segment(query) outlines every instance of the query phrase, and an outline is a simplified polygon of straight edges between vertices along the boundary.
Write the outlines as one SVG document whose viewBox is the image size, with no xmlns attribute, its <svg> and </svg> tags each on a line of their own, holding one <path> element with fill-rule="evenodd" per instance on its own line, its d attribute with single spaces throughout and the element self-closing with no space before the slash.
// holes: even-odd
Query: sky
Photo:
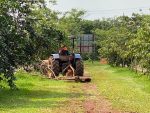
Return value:
<svg viewBox="0 0 150 113">
<path fill-rule="evenodd" d="M 95 19 L 108 18 L 112 17 L 111 18 L 122 15 L 126 15 L 131 16 L 133 12 L 143 14 L 150 14 L 150 0 L 57 0 L 57 5 L 52 6 L 50 5 L 48 6 L 57 11 L 59 11 L 64 12 L 73 9 L 71 8 L 75 8 L 87 11 L 84 17 L 86 19 L 93 20 Z"/>
</svg>

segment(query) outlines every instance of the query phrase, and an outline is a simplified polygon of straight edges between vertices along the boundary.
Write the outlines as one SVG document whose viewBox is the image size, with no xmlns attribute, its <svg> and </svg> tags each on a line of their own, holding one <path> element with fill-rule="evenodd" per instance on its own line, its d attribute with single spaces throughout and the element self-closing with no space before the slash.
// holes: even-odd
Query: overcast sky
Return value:
<svg viewBox="0 0 150 113">
<path fill-rule="evenodd" d="M 125 15 L 129 15 L 129 16 L 134 12 L 150 14 L 150 0 L 57 0 L 57 5 L 52 6 L 53 9 L 64 12 L 65 11 L 67 11 L 73 8 L 82 9 L 86 10 L 87 12 L 84 18 L 89 19 L 98 19 L 104 17 L 106 18 L 109 17 L 119 16 L 124 14 Z"/>
</svg>

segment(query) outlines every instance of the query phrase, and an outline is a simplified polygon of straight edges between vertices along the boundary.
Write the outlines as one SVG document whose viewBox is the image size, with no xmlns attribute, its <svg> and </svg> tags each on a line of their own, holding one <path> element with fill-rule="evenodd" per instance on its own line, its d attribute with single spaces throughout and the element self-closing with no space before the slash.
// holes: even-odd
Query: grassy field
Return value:
<svg viewBox="0 0 150 113">
<path fill-rule="evenodd" d="M 46 79 L 41 77 L 36 74 L 35 75 L 26 73 L 26 72 L 21 71 L 16 74 L 17 78 L 17 79 L 16 83 L 19 89 L 20 90 L 14 91 L 10 90 L 6 88 L 7 89 L 0 90 L 0 113 L 60 113 L 63 111 L 68 113 L 72 111 L 74 109 L 71 109 L 70 105 L 71 103 L 72 105 L 71 100 L 81 101 L 83 97 L 83 94 L 80 88 L 81 86 L 81 84 L 79 83 L 69 82 L 53 80 Z M 82 109 L 77 109 L 79 108 L 75 109 L 79 112 L 82 112 Z"/>
<path fill-rule="evenodd" d="M 97 85 L 99 89 L 100 94 L 102 95 L 109 100 L 112 104 L 114 108 L 117 108 L 123 111 L 129 111 L 141 113 L 150 113 L 150 80 L 145 76 L 144 75 L 142 76 L 133 72 L 126 68 L 120 68 L 112 67 L 108 65 L 101 65 L 97 62 L 93 63 L 95 64 L 93 66 L 92 64 L 87 62 L 86 64 L 87 66 L 88 64 L 87 69 L 93 76 L 93 79 L 94 81 Z"/>
<path fill-rule="evenodd" d="M 17 80 L 16 83 L 19 89 L 14 91 L 10 90 L 6 87 L 5 89 L 0 89 L 0 113 L 71 113 L 75 111 L 77 113 L 84 113 L 84 109 L 81 103 L 89 96 L 86 94 L 84 94 L 83 87 L 86 84 L 80 83 L 62 81 L 52 80 L 46 79 L 37 74 L 29 74 L 23 71 L 20 71 L 16 73 Z M 108 65 L 100 65 L 99 62 L 94 62 L 93 64 L 89 62 L 85 62 L 85 66 L 86 70 L 85 71 L 91 74 L 92 78 L 92 84 L 96 85 L 98 89 L 98 93 L 105 98 L 109 100 L 112 104 L 113 108 L 124 111 L 129 111 L 141 113 L 150 113 L 150 80 L 145 76 L 138 75 L 131 71 L 126 68 L 115 68 Z"/>
</svg>

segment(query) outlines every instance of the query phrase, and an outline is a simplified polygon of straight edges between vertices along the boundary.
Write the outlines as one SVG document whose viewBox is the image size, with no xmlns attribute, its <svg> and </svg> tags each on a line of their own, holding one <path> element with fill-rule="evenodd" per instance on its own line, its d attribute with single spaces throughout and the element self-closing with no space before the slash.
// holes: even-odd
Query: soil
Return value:
<svg viewBox="0 0 150 113">
<path fill-rule="evenodd" d="M 85 85 L 84 83 L 83 90 L 86 95 L 86 99 L 83 103 L 83 108 L 84 106 L 85 113 L 122 113 L 121 111 L 115 110 L 112 108 L 111 104 L 108 100 L 103 97 L 99 95 L 96 85 L 92 83 L 86 83 Z"/>
<path fill-rule="evenodd" d="M 66 102 L 67 107 L 65 107 L 65 112 L 68 113 L 136 113 L 134 112 L 123 111 L 116 109 L 113 108 L 111 103 L 108 99 L 104 97 L 99 93 L 99 89 L 97 88 L 96 84 L 95 84 L 92 82 L 87 82 L 89 83 L 84 83 L 82 84 L 82 88 L 84 99 L 73 98 L 68 102 L 67 100 L 67 104 Z M 71 89 L 72 92 L 74 93 L 78 92 L 79 89 L 75 86 L 74 85 Z M 87 73 L 84 75 L 88 76 L 88 73 Z"/>
<path fill-rule="evenodd" d="M 106 98 L 100 95 L 99 90 L 96 85 L 92 82 L 87 82 L 89 83 L 83 83 L 82 85 L 82 89 L 84 98 L 82 99 L 74 98 L 73 97 L 71 101 L 67 102 L 67 105 L 70 105 L 66 107 L 68 108 L 65 108 L 66 113 L 136 113 L 134 112 L 123 111 L 116 109 L 115 110 L 112 106 L 111 102 Z M 71 91 L 75 93 L 76 92 L 78 92 L 78 88 L 75 86 L 73 86 Z M 87 73 L 86 75 L 88 75 Z"/>
</svg>

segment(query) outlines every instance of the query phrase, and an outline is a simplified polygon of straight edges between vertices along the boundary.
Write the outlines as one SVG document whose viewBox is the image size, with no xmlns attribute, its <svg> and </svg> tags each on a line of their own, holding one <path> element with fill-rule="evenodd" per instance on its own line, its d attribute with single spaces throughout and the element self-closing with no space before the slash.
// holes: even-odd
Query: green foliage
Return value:
<svg viewBox="0 0 150 113">
<path fill-rule="evenodd" d="M 63 40 L 64 36 L 61 30 L 57 29 L 56 22 L 57 24 L 57 14 L 49 9 L 45 7 L 45 3 L 44 0 L 38 0 L 30 2 L 31 1 L 24 1 L 20 2 L 20 0 L 11 1 L 9 0 L 2 0 L 4 1 L 0 1 L 0 7 L 1 5 L 0 14 L 0 65 L 0 76 L 2 73 L 2 79 L 6 78 L 8 83 L 11 88 L 15 88 L 15 83 L 14 85 L 13 80 L 15 80 L 14 74 L 14 70 L 18 68 L 21 64 L 22 65 L 30 64 L 39 59 L 44 58 L 49 56 L 52 51 L 56 50 L 56 45 L 54 44 L 55 40 L 53 39 Z"/>
<path fill-rule="evenodd" d="M 0 65 L 0 74 L 4 73 L 3 74 L 6 79 L 7 77 L 7 80 L 9 84 L 10 87 L 15 88 L 15 86 L 12 81 L 14 80 L 13 71 L 14 73 L 14 68 L 16 68 L 18 64 L 22 64 L 22 60 L 24 56 L 23 56 L 25 52 L 24 47 L 25 49 L 25 44 L 27 43 L 28 39 L 25 30 L 22 30 L 21 25 L 15 17 L 15 15 L 12 15 L 18 11 L 18 15 L 22 13 L 23 15 L 24 13 L 24 11 L 22 7 L 20 7 L 22 3 L 11 1 L 4 0 L 0 2 L 1 9 L 0 16 Z"/>
<path fill-rule="evenodd" d="M 59 23 L 58 28 L 62 30 L 65 34 L 67 38 L 65 39 L 67 39 L 65 43 L 67 45 L 71 45 L 70 43 L 70 39 L 67 37 L 73 35 L 76 37 L 80 34 L 82 33 L 81 26 L 82 21 L 82 17 L 85 13 L 85 11 L 81 10 L 73 9 L 70 11 L 65 12 L 65 14 L 63 14 L 63 16 L 59 19 Z"/>
<path fill-rule="evenodd" d="M 101 28 L 94 30 L 94 32 L 97 36 L 98 38 L 97 45 L 101 46 L 100 47 L 99 52 L 101 57 L 105 57 L 108 58 L 110 64 L 118 66 L 123 65 L 121 66 L 126 66 L 126 65 L 131 67 L 140 66 L 140 67 L 146 69 L 148 73 L 150 69 L 149 68 L 150 59 L 149 54 L 150 48 L 150 38 L 149 36 L 150 32 L 149 27 L 150 29 L 150 22 L 149 20 L 150 16 L 148 15 L 143 15 L 133 14 L 133 16 L 132 17 L 122 16 L 115 19 L 110 20 L 106 21 L 109 23 L 107 27 L 107 29 Z"/>
<path fill-rule="evenodd" d="M 14 85 L 13 80 L 15 80 L 14 73 L 15 69 L 16 69 L 21 66 L 31 64 L 38 60 L 43 59 L 49 57 L 51 53 L 57 52 L 57 51 L 60 46 L 60 44 L 65 42 L 68 46 L 69 44 L 69 39 L 66 37 L 69 35 L 75 35 L 80 34 L 81 30 L 80 24 L 82 20 L 82 16 L 84 13 L 84 11 L 76 10 L 78 9 L 73 9 L 65 14 L 63 17 L 59 18 L 59 13 L 50 9 L 46 7 L 46 3 L 44 2 L 48 2 L 48 1 L 42 0 L 34 0 L 30 1 L 26 0 L 22 1 L 18 0 L 2 0 L 0 3 L 1 8 L 0 9 L 0 65 L 0 80 L 6 80 L 11 88 L 16 88 L 15 83 Z M 51 2 L 53 4 L 57 2 L 53 0 L 49 0 L 50 4 Z"/>
</svg>

